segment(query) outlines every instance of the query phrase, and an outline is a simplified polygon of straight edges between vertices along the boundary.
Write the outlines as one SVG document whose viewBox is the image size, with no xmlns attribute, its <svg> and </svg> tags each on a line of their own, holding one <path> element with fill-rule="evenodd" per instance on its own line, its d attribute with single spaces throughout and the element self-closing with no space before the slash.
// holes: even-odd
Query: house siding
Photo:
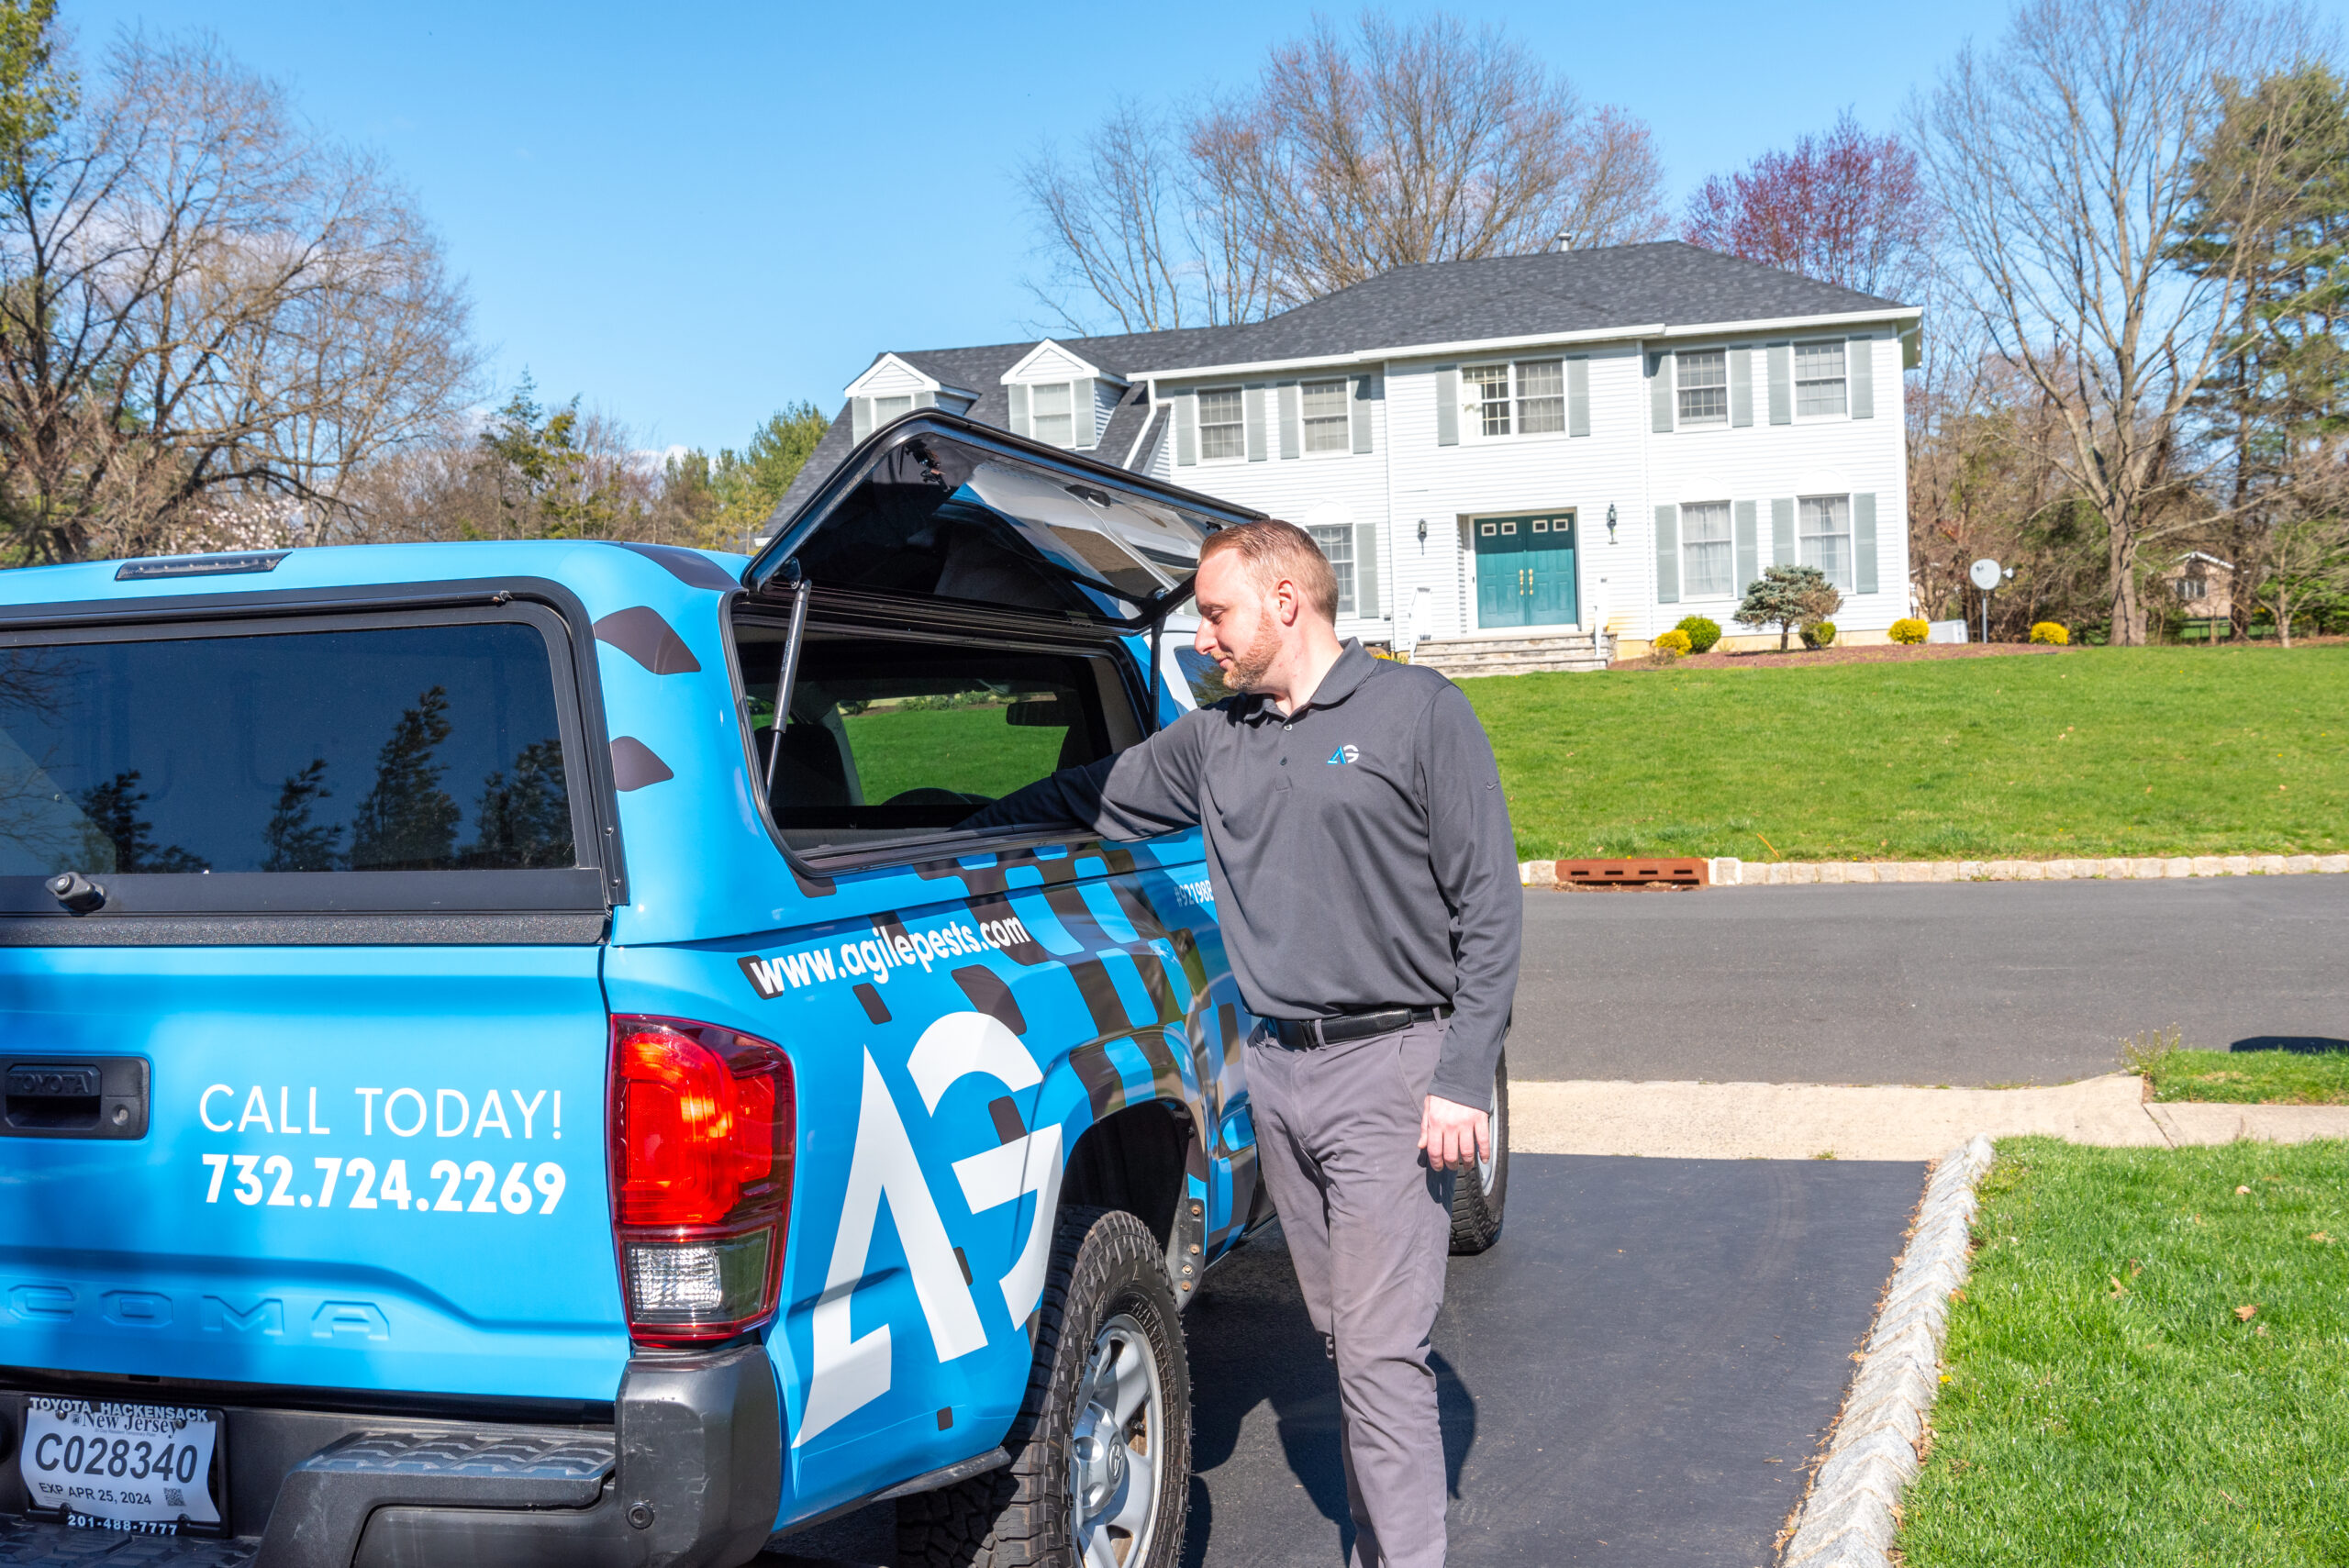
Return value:
<svg viewBox="0 0 2349 1568">
<path fill-rule="evenodd" d="M 1575 355 L 1586 366 L 1588 433 L 1483 439 L 1462 418 L 1456 444 L 1444 444 L 1437 394 L 1458 358 L 1396 358 L 1381 367 L 1385 395 L 1372 406 L 1372 451 L 1272 462 L 1229 461 L 1178 466 L 1163 449 L 1152 471 L 1185 485 L 1304 524 L 1318 506 L 1378 528 L 1383 614 L 1346 617 L 1341 632 L 1377 639 L 1431 637 L 1476 634 L 1476 561 L 1467 528 L 1478 517 L 1572 509 L 1576 517 L 1576 591 L 1581 627 L 1599 625 L 1620 639 L 1643 642 L 1692 613 L 1711 617 L 1733 637 L 1765 635 L 1732 622 L 1742 592 L 1659 603 L 1656 507 L 1717 500 L 1753 506 L 1756 570 L 1776 561 L 1770 530 L 1771 503 L 1812 495 L 1875 495 L 1876 592 L 1847 591 L 1836 621 L 1842 634 L 1873 641 L 1909 607 L 1904 428 L 1896 414 L 1655 430 L 1645 355 L 1718 348 L 1746 356 L 1753 380 L 1768 380 L 1765 337 L 1695 342 L 1636 342 L 1514 351 L 1515 360 Z M 1867 353 L 1879 409 L 1898 407 L 1898 339 L 1890 331 L 1849 341 L 1846 354 Z M 1160 397 L 1230 380 L 1162 384 Z M 1616 539 L 1609 543 L 1605 521 L 1609 505 L 1617 509 Z"/>
</svg>

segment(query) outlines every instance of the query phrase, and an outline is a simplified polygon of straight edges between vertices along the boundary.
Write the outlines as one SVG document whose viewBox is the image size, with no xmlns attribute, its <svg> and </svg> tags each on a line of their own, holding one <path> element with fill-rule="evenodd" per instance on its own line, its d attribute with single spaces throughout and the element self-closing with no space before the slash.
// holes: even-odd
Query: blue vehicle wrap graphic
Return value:
<svg viewBox="0 0 2349 1568">
<path fill-rule="evenodd" d="M 212 948 L 0 949 L 0 1012 L 12 1052 L 139 1056 L 150 1065 L 150 1130 L 139 1141 L 8 1140 L 0 1207 L 0 1363 L 276 1384 L 608 1400 L 628 1350 L 611 1259 L 602 1129 L 605 1029 L 594 948 Z M 514 1271 L 515 1255 L 577 1261 L 549 1274 Z"/>
<path fill-rule="evenodd" d="M 1197 832 L 1127 846 L 1080 840 L 819 875 L 793 864 L 766 827 L 733 682 L 729 606 L 740 559 L 553 542 L 296 550 L 266 577 L 116 583 L 109 564 L 0 573 L 0 604 L 166 599 L 519 577 L 562 584 L 587 617 L 626 883 L 600 943 L 573 945 L 0 947 L 0 1023 L 13 1050 L 138 1055 L 151 1064 L 153 1119 L 144 1140 L 0 1142 L 0 1365 L 315 1387 L 610 1401 L 632 1351 L 618 1293 L 604 1144 L 610 1014 L 707 1021 L 776 1042 L 794 1067 L 796 1159 L 777 1318 L 761 1331 L 783 1401 L 783 1524 L 978 1453 L 1000 1442 L 1024 1398 L 1055 1207 L 1086 1133 L 1139 1106 L 1163 1106 L 1186 1140 L 1182 1181 L 1202 1269 L 1237 1240 L 1256 1204 L 1256 1163 L 1239 1046 L 1252 1024 L 1230 974 Z M 1146 672 L 1146 641 L 1112 644 Z M 384 1186 L 399 1161 L 404 1207 Z"/>
</svg>

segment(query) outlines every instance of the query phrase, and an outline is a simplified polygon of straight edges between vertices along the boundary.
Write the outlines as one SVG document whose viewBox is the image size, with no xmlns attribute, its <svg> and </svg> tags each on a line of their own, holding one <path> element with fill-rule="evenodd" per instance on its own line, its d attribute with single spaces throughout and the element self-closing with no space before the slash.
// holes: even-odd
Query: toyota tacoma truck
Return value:
<svg viewBox="0 0 2349 1568">
<path fill-rule="evenodd" d="M 1163 643 L 1208 531 L 1253 514 L 930 410 L 873 434 L 751 559 L 660 546 L 560 540 L 269 550 L 58 566 L 0 573 L 0 1562 L 131 1560 L 295 1568 L 740 1563 L 790 1529 L 896 1498 L 904 1561 L 1154 1567 L 1178 1561 L 1188 1488 L 1189 1392 L 1181 1315 L 1211 1265 L 1264 1218 L 1240 1048 L 1252 1024 L 1226 963 L 1197 832 L 1119 845 L 1051 826 L 977 835 L 958 824 L 1024 782 L 1131 745 L 1188 708 L 1199 667 Z M 1462 1185 L 1464 1246 L 1496 1230 L 1504 1166 Z"/>
</svg>

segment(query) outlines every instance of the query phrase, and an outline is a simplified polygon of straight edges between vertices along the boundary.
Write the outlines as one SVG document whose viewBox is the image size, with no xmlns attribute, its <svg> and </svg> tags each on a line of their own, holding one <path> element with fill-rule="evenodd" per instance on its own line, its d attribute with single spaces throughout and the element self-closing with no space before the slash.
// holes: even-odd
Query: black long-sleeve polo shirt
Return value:
<svg viewBox="0 0 2349 1568">
<path fill-rule="evenodd" d="M 1437 672 L 1374 658 L 1350 639 L 1304 708 L 1285 716 L 1262 695 L 1242 695 L 1190 714 L 1132 749 L 1026 786 L 973 817 L 970 827 L 1074 822 L 1111 838 L 1141 838 L 1201 824 L 1219 917 L 1243 1000 L 1258 1017 L 1311 1019 L 1385 1005 L 1453 1006 L 1432 1093 L 1486 1109 L 1519 970 L 1522 906 L 1514 841 L 1490 744 L 1464 695 Z"/>
</svg>

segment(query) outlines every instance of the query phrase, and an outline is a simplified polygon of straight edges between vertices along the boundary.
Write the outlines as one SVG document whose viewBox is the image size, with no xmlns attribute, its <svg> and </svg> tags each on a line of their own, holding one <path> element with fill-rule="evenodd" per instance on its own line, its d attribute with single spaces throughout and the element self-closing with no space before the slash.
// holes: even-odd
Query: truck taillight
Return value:
<svg viewBox="0 0 2349 1568">
<path fill-rule="evenodd" d="M 716 1026 L 661 1018 L 614 1018 L 608 1116 L 613 1213 L 627 1314 L 634 1337 L 660 1343 L 726 1339 L 759 1323 L 774 1311 L 787 1222 L 794 1153 L 794 1091 L 789 1059 L 774 1044 Z"/>
</svg>

